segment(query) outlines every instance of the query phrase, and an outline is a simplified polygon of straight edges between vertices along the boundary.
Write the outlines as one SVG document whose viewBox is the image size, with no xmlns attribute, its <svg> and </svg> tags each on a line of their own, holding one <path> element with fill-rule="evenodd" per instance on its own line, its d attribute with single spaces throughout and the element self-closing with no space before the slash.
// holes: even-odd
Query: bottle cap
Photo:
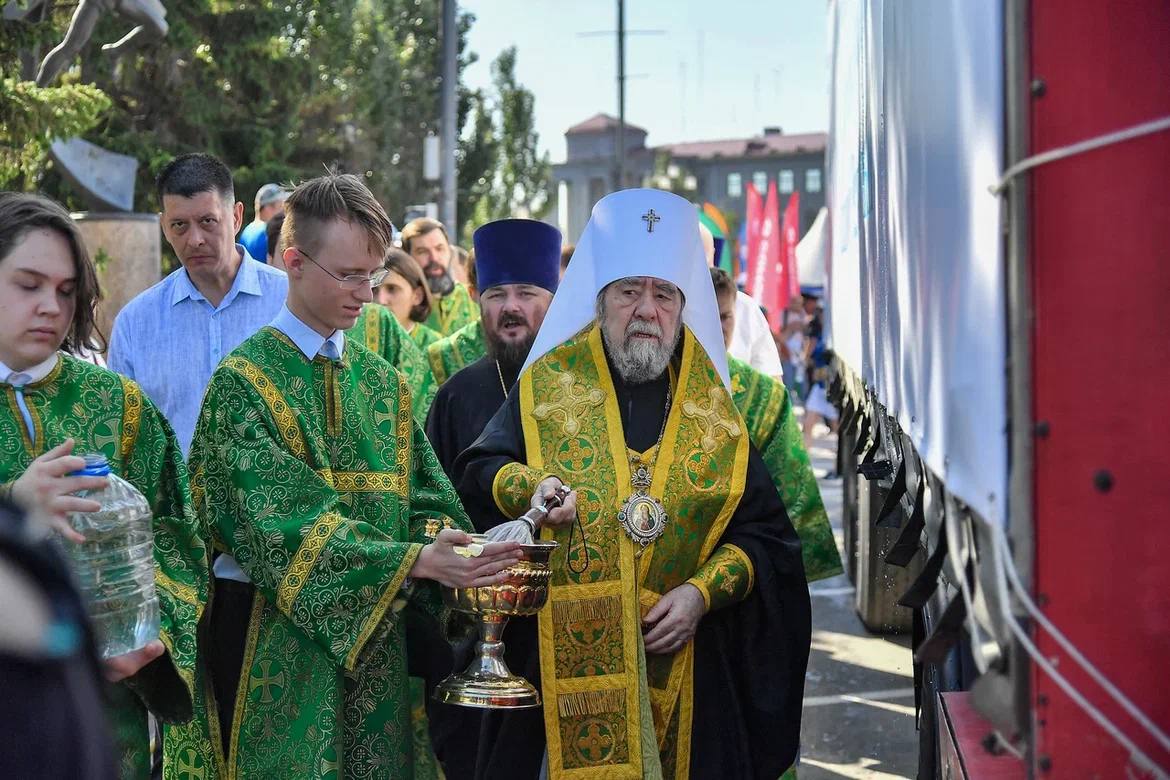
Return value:
<svg viewBox="0 0 1170 780">
<path fill-rule="evenodd" d="M 69 476 L 108 476 L 111 472 L 106 456 L 99 453 L 88 453 L 80 455 L 85 461 L 85 465 L 82 469 L 72 472 Z"/>
</svg>

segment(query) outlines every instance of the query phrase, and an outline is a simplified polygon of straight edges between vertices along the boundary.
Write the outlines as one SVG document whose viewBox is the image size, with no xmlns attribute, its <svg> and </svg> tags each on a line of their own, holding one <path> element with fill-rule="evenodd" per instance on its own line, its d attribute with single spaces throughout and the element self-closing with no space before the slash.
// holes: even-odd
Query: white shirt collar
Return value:
<svg viewBox="0 0 1170 780">
<path fill-rule="evenodd" d="M 41 363 L 21 371 L 14 371 L 0 361 L 0 381 L 15 386 L 22 386 L 41 381 L 56 367 L 60 355 L 55 351 L 51 356 Z"/>
<path fill-rule="evenodd" d="M 336 329 L 327 340 L 293 314 L 285 304 L 271 324 L 272 327 L 285 334 L 310 361 L 318 355 L 327 341 L 335 345 L 339 356 L 344 355 L 345 336 L 344 332 Z"/>
</svg>

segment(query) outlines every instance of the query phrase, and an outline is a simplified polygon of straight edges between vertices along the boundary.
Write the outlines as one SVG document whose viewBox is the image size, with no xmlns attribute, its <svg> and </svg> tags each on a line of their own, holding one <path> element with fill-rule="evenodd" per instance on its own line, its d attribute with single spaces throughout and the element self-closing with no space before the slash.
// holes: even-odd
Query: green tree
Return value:
<svg viewBox="0 0 1170 780">
<path fill-rule="evenodd" d="M 495 91 L 495 111 L 498 130 L 499 159 L 489 190 L 477 201 L 473 217 L 477 223 L 504 218 L 521 216 L 538 219 L 545 215 L 549 207 L 549 180 L 551 168 L 547 153 L 541 155 L 538 150 L 538 135 L 535 131 L 534 98 L 532 92 L 518 82 L 515 75 L 516 47 L 511 47 L 501 52 L 492 65 L 493 84 Z"/>
<path fill-rule="evenodd" d="M 168 37 L 114 59 L 100 52 L 100 43 L 122 36 L 126 21 L 111 14 L 98 25 L 76 68 L 62 76 L 62 89 L 80 83 L 94 85 L 87 112 L 65 126 L 66 134 L 78 133 L 96 112 L 96 95 L 104 93 L 111 103 L 84 137 L 111 150 L 135 156 L 140 162 L 135 207 L 146 212 L 158 209 L 152 182 L 160 169 L 177 154 L 202 150 L 219 156 L 234 170 L 238 197 L 249 204 L 254 190 L 267 181 L 292 182 L 319 174 L 326 165 L 361 174 L 394 217 L 406 204 L 432 199 L 434 186 L 422 180 L 422 138 L 438 129 L 441 0 L 167 0 Z M 0 45 L 0 73 L 17 73 L 42 53 L 31 49 L 28 40 L 36 36 L 35 46 L 61 39 L 74 5 L 50 4 L 44 22 L 6 22 L 0 40 L 23 39 L 23 46 Z M 51 166 L 43 168 L 21 186 L 38 188 L 72 206 L 83 206 L 66 182 Z M 474 17 L 465 13 L 460 18 L 460 70 L 475 59 L 464 47 Z M 56 111 L 63 110 L 64 98 L 50 101 Z M 472 182 L 484 175 L 469 169 Z"/>
</svg>

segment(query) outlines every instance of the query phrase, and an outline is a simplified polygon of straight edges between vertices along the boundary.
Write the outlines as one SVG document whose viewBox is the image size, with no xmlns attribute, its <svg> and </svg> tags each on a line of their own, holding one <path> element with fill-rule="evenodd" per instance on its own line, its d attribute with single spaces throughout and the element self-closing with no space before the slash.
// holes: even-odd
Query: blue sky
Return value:
<svg viewBox="0 0 1170 780">
<path fill-rule="evenodd" d="M 649 144 L 758 135 L 765 125 L 780 125 L 786 133 L 828 130 L 827 0 L 626 0 L 626 30 L 664 30 L 660 35 L 628 35 L 626 120 L 647 129 Z M 541 149 L 548 150 L 554 163 L 565 158 L 564 129 L 601 111 L 617 115 L 615 35 L 580 37 L 578 33 L 616 29 L 616 0 L 461 0 L 460 8 L 477 16 L 470 34 L 470 47 L 481 57 L 464 76 L 472 88 L 490 85 L 490 63 L 503 47 L 518 46 L 517 78 L 534 92 Z"/>
</svg>

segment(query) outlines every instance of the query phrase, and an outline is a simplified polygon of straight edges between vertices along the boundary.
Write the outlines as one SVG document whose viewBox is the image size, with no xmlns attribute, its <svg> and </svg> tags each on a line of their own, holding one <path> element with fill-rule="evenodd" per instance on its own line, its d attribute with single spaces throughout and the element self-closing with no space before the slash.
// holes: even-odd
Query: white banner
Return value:
<svg viewBox="0 0 1170 780">
<path fill-rule="evenodd" d="M 911 437 L 924 460 L 952 491 L 989 522 L 1005 523 L 1007 473 L 1005 295 L 999 201 L 987 191 L 1002 169 L 1003 125 L 1003 23 L 1000 3 L 963 0 L 838 0 L 832 4 L 833 88 L 829 154 L 832 251 L 829 266 L 829 300 L 832 347 L 863 379 Z"/>
</svg>

